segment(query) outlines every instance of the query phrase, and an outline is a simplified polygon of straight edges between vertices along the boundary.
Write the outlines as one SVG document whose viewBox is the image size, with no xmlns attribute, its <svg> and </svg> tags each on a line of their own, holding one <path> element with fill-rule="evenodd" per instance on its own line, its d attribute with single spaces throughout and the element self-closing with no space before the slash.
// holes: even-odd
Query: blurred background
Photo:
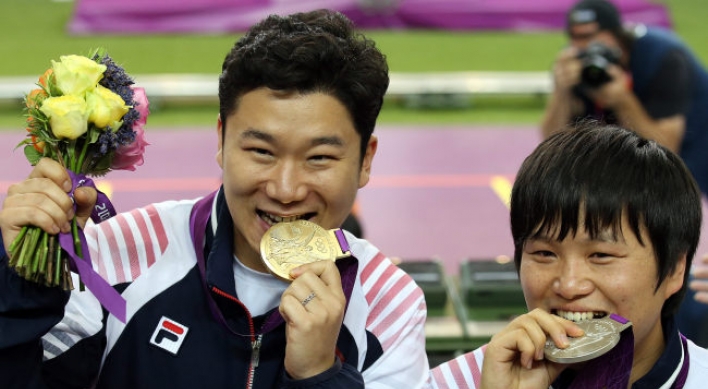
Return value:
<svg viewBox="0 0 708 389">
<path fill-rule="evenodd" d="M 54 60 L 65 54 L 85 54 L 101 46 L 145 88 L 151 103 L 146 135 L 149 143 L 144 164 L 134 172 L 114 172 L 99 181 L 120 212 L 155 201 L 196 197 L 218 188 L 220 171 L 213 157 L 216 151 L 217 81 L 224 56 L 247 26 L 268 15 L 331 7 L 348 15 L 365 34 L 374 39 L 389 59 L 391 86 L 376 130 L 380 143 L 370 184 L 360 192 L 355 210 L 365 236 L 389 256 L 401 259 L 401 264 L 424 288 L 429 306 L 428 343 L 432 363 L 481 344 L 512 315 L 525 309 L 512 265 L 506 263 L 513 254 L 506 203 L 516 170 L 540 139 L 539 124 L 550 86 L 550 67 L 566 40 L 563 31 L 569 0 L 171 0 L 2 0 L 0 7 L 0 177 L 0 201 L 10 184 L 25 177 L 31 169 L 21 150 L 13 150 L 25 135 L 22 98 Z M 708 42 L 705 37 L 708 3 L 703 0 L 615 0 L 626 21 L 660 25 L 675 30 L 704 62 L 708 63 Z M 703 240 L 698 253 L 708 252 Z"/>
</svg>

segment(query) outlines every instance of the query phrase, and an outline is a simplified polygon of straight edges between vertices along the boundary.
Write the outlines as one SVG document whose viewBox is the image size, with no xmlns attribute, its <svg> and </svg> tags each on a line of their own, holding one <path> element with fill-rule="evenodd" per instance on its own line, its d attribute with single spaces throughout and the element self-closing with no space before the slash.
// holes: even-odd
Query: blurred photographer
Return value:
<svg viewBox="0 0 708 389">
<path fill-rule="evenodd" d="M 674 34 L 663 29 L 640 25 L 623 26 L 619 12 L 613 4 L 605 0 L 582 0 L 574 5 L 567 15 L 567 30 L 570 46 L 561 51 L 553 67 L 554 89 L 547 106 L 542 125 L 544 138 L 579 118 L 589 117 L 630 128 L 680 154 L 696 179 L 703 193 L 708 193 L 708 158 L 705 153 L 708 148 L 708 74 L 685 44 Z"/>
<path fill-rule="evenodd" d="M 589 117 L 611 124 L 619 124 L 661 144 L 680 155 L 695 178 L 703 194 L 708 193 L 708 74 L 688 47 L 673 33 L 664 29 L 637 25 L 623 25 L 618 9 L 608 0 L 581 0 L 572 7 L 567 15 L 567 32 L 570 45 L 559 53 L 553 68 L 554 89 L 548 102 L 541 127 L 544 138 L 578 120 Z M 708 271 L 705 266 L 693 269 L 695 278 L 677 317 L 682 331 L 699 345 L 708 346 L 708 307 L 696 301 L 708 302 Z M 708 256 L 703 257 L 704 264 L 708 264 Z"/>
</svg>

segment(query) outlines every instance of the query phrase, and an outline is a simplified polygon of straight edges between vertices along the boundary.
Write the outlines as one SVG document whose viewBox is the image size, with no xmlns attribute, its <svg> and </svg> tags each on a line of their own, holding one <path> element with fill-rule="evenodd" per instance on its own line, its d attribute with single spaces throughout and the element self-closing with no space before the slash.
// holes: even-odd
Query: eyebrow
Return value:
<svg viewBox="0 0 708 389">
<path fill-rule="evenodd" d="M 252 128 L 249 128 L 241 134 L 241 137 L 245 139 L 249 139 L 249 138 L 261 140 L 272 144 L 276 143 L 275 137 L 270 134 L 260 130 Z M 323 136 L 312 139 L 311 144 L 312 147 L 322 145 L 328 145 L 340 147 L 344 146 L 344 141 L 340 137 L 336 136 Z"/>
<path fill-rule="evenodd" d="M 343 141 L 340 137 L 336 136 L 326 136 L 322 137 L 318 137 L 312 140 L 311 144 L 312 146 L 327 145 L 340 147 L 344 146 L 344 142 Z"/>
<path fill-rule="evenodd" d="M 275 143 L 275 138 L 271 135 L 265 132 L 253 128 L 249 128 L 241 134 L 241 138 L 248 139 L 252 138 L 255 139 L 262 140 L 269 143 Z"/>
</svg>

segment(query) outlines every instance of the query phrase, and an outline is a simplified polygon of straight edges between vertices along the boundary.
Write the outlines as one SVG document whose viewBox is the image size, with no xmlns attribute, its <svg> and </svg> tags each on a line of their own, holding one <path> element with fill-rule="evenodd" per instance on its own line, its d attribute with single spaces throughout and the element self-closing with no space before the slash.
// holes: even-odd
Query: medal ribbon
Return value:
<svg viewBox="0 0 708 389">
<path fill-rule="evenodd" d="M 634 347 L 633 329 L 629 327 L 621 333 L 620 342 L 604 356 L 588 361 L 572 382 L 569 389 L 589 389 L 593 388 L 622 389 L 627 388 L 632 367 Z M 683 388 L 687 379 L 690 363 L 687 340 L 683 334 L 679 334 L 682 345 L 683 361 L 677 376 L 670 388 L 675 389 Z M 614 314 L 610 317 L 623 324 L 628 321 L 622 317 Z"/>
<path fill-rule="evenodd" d="M 336 229 L 334 233 L 340 246 L 342 252 L 345 254 L 349 253 L 350 249 L 348 242 L 342 230 L 340 229 Z"/>
<path fill-rule="evenodd" d="M 60 233 L 58 238 L 61 248 L 69 255 L 69 265 L 71 270 L 79 274 L 81 281 L 94 295 L 105 308 L 119 320 L 125 324 L 126 318 L 126 301 L 106 280 L 93 270 L 89 251 L 83 229 L 78 227 L 78 237 L 81 243 L 82 257 L 77 254 L 74 247 L 73 237 L 71 233 Z M 97 189 L 97 200 L 90 218 L 97 224 L 115 215 L 115 210 L 107 196 Z M 92 180 L 84 175 L 68 171 L 72 182 L 72 188 L 70 194 L 71 198 L 78 187 L 90 187 L 96 189 L 95 185 Z M 76 204 L 74 203 L 74 211 L 76 211 Z"/>
<path fill-rule="evenodd" d="M 611 350 L 601 357 L 596 358 L 589 361 L 584 365 L 570 385 L 569 389 L 592 389 L 596 388 L 617 389 L 625 389 L 627 388 L 632 367 L 634 347 L 634 338 L 631 326 L 621 333 L 619 343 Z M 627 319 L 613 313 L 610 318 L 620 323 L 624 324 L 628 323 Z"/>
<path fill-rule="evenodd" d="M 205 244 L 205 232 L 208 221 L 211 215 L 211 206 L 217 192 L 212 192 L 211 194 L 200 199 L 193 207 L 190 216 L 190 234 L 193 244 L 201 277 L 202 284 L 209 307 L 213 317 L 228 330 L 232 331 L 227 324 L 225 319 L 218 308 L 209 290 L 206 280 L 206 270 L 204 254 Z"/>
</svg>

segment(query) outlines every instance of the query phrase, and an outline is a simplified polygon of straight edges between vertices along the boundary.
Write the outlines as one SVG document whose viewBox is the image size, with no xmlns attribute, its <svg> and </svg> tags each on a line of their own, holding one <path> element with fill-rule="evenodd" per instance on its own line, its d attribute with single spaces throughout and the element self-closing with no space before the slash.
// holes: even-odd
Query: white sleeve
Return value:
<svg viewBox="0 0 708 389">
<path fill-rule="evenodd" d="M 366 320 L 366 330 L 377 338 L 383 351 L 382 355 L 370 366 L 362 372 L 367 388 L 415 389 L 424 387 L 428 379 L 429 369 L 426 351 L 425 324 L 427 310 L 422 290 L 409 275 L 395 265 L 387 258 L 378 252 L 370 260 L 365 262 L 360 274 L 363 293 L 368 305 Z"/>
<path fill-rule="evenodd" d="M 484 346 L 473 351 L 466 353 L 452 360 L 445 362 L 430 370 L 430 375 L 428 384 L 428 388 L 433 389 L 443 389 L 466 388 L 472 389 L 480 387 L 482 364 L 483 364 Z"/>
</svg>

